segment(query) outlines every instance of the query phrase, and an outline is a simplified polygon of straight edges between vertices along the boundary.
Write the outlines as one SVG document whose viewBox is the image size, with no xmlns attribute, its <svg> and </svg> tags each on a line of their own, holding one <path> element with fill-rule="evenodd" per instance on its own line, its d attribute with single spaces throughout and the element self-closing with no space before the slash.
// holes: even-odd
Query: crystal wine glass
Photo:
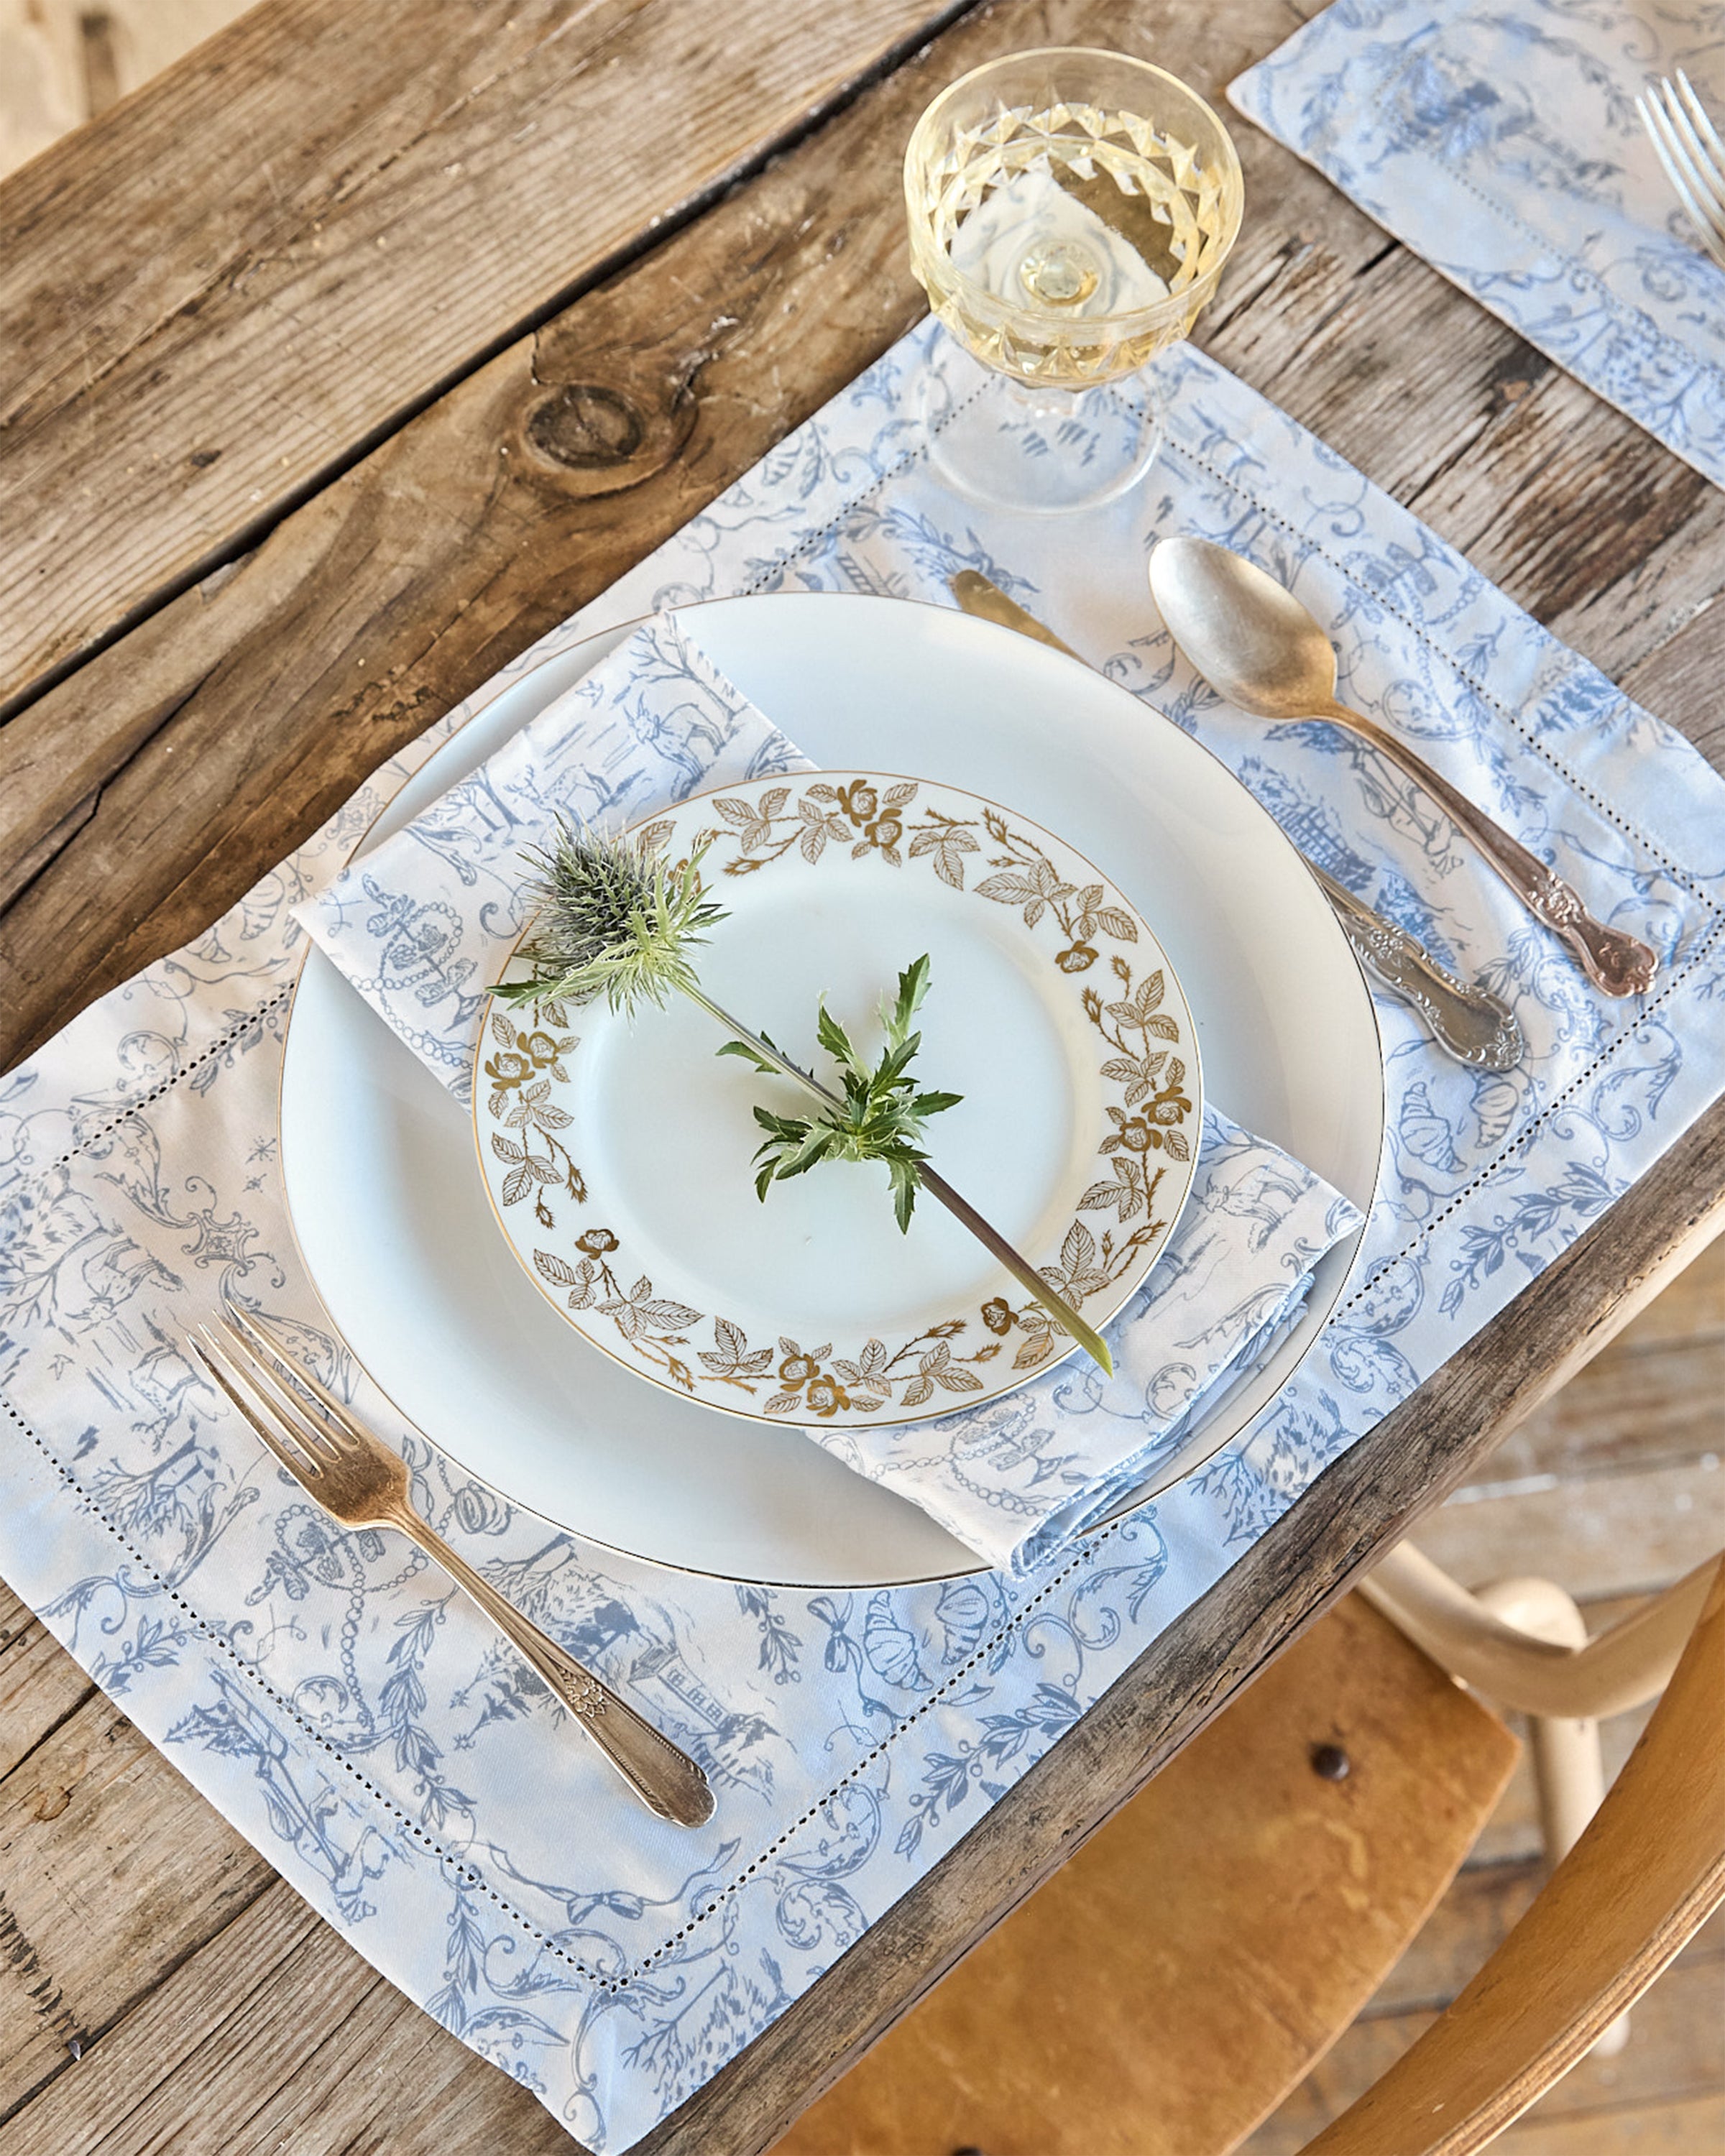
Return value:
<svg viewBox="0 0 1725 2156">
<path fill-rule="evenodd" d="M 1244 190 L 1236 151 L 1210 105 L 1165 70 L 1123 54 L 1080 47 L 1013 54 L 980 67 L 950 86 L 921 116 L 906 150 L 905 177 L 912 269 L 953 341 L 939 339 L 926 379 L 923 410 L 934 469 L 966 496 L 993 506 L 1045 512 L 1081 509 L 1116 498 L 1145 474 L 1161 442 L 1163 408 L 1146 367 L 1154 356 L 1184 337 L 1215 289 L 1240 225 Z"/>
</svg>

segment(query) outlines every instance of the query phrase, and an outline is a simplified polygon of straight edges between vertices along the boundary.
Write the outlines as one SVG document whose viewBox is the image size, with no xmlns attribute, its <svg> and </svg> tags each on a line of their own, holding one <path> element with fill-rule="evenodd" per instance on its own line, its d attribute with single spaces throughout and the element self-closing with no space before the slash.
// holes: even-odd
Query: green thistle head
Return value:
<svg viewBox="0 0 1725 2156">
<path fill-rule="evenodd" d="M 673 867 L 637 837 L 600 834 L 559 817 L 555 835 L 547 847 L 526 855 L 534 872 L 525 894 L 539 911 L 533 934 L 519 954 L 533 968 L 530 978 L 497 983 L 493 992 L 508 1004 L 562 1000 L 580 1004 L 604 995 L 612 1011 L 629 1014 L 644 1001 L 662 1006 L 672 993 L 691 993 L 697 980 L 687 949 L 706 941 L 705 931 L 726 917 L 725 910 L 706 898 L 697 853 L 680 867 Z"/>
</svg>

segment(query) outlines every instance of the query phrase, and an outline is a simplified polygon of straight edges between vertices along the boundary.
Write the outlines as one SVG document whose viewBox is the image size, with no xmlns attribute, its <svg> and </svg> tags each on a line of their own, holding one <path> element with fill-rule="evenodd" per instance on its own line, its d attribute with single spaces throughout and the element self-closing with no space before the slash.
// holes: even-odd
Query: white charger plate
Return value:
<svg viewBox="0 0 1725 2156">
<path fill-rule="evenodd" d="M 283 1063 L 280 1134 L 288 1204 L 311 1279 L 357 1358 L 395 1405 L 467 1469 L 518 1503 L 590 1540 L 671 1567 L 758 1582 L 845 1589 L 978 1571 L 978 1558 L 906 1502 L 855 1476 L 793 1430 L 737 1422 L 649 1386 L 578 1337 L 526 1281 L 491 1219 L 465 1111 L 315 949 L 300 977 Z M 1038 817 L 1100 865 L 1156 930 L 1191 1003 L 1209 1098 L 1319 1172 L 1368 1213 L 1376 1188 L 1384 1122 L 1384 1067 L 1370 993 L 1347 942 L 1296 850 L 1225 767 L 1153 709 L 1074 660 L 947 608 L 868 597 L 797 593 L 711 602 L 685 610 L 685 627 L 721 669 L 819 765 L 906 770 L 1036 805 Z M 399 829 L 598 662 L 628 631 L 623 624 L 552 658 L 501 692 L 399 791 L 360 850 Z M 1122 1509 L 1166 1488 L 1250 1426 L 1309 1351 L 1342 1295 L 1359 1245 L 1357 1235 L 1321 1261 L 1301 1320 L 1273 1356 Z"/>
<path fill-rule="evenodd" d="M 904 967 L 927 957 L 932 988 L 916 1020 L 916 1086 L 960 1095 L 927 1129 L 932 1164 L 1093 1327 L 1103 1327 L 1141 1286 L 1179 1216 L 1195 1173 L 1203 1101 L 1199 1055 L 1181 985 L 1152 930 L 1096 867 L 1018 808 L 906 774 L 825 770 L 702 792 L 649 820 L 642 835 L 673 863 L 698 859 L 705 896 L 725 912 L 703 931 L 698 964 L 703 993 L 833 1083 L 814 1025 L 823 1000 L 871 1067 L 885 1041 L 878 1018 Z M 473 1099 L 476 1157 L 501 1229 L 531 1281 L 585 1338 L 652 1383 L 742 1418 L 844 1428 L 911 1423 L 1001 1398 L 1075 1349 L 984 1245 L 926 1192 L 901 1233 L 880 1164 L 830 1163 L 756 1194 L 757 1106 L 800 1117 L 809 1100 L 793 1082 L 719 1054 L 727 1038 L 710 1012 L 677 995 L 660 1009 L 490 1005 L 475 1056 Z"/>
</svg>

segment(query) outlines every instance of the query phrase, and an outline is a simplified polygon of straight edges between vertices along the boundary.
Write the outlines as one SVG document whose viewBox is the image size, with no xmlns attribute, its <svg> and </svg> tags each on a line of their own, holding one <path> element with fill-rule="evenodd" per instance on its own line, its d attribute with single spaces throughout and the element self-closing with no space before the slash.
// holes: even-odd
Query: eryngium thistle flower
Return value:
<svg viewBox="0 0 1725 2156">
<path fill-rule="evenodd" d="M 672 993 L 696 993 L 696 975 L 687 949 L 706 941 L 705 932 L 726 916 L 725 910 L 706 897 L 697 854 L 678 868 L 631 836 L 603 834 L 560 817 L 550 844 L 526 856 L 536 871 L 525 890 L 539 912 L 533 932 L 520 955 L 533 968 L 530 978 L 499 983 L 494 992 L 511 1004 L 548 1000 L 583 1004 L 603 995 L 612 1011 L 629 1015 L 643 1002 L 663 1006 Z"/>
</svg>

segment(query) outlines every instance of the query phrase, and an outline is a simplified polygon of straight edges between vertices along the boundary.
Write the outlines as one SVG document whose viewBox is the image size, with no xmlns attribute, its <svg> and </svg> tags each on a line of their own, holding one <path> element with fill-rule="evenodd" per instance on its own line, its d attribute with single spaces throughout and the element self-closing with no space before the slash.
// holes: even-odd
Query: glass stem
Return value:
<svg viewBox="0 0 1725 2156">
<path fill-rule="evenodd" d="M 1074 416 L 1081 400 L 1090 393 L 1087 388 L 1073 388 L 1029 382 L 1015 376 L 1002 372 L 999 378 L 1004 398 L 1021 418 L 1056 422 Z"/>
<path fill-rule="evenodd" d="M 923 1188 L 948 1210 L 1074 1341 L 1082 1347 L 1107 1375 L 1113 1375 L 1111 1356 L 1104 1338 L 1082 1319 L 993 1225 L 926 1161 L 919 1167 L 919 1181 Z M 829 1107 L 843 1107 L 841 1098 L 699 989 L 691 986 L 684 990 L 690 998 L 781 1073 L 797 1082 Z"/>
</svg>

